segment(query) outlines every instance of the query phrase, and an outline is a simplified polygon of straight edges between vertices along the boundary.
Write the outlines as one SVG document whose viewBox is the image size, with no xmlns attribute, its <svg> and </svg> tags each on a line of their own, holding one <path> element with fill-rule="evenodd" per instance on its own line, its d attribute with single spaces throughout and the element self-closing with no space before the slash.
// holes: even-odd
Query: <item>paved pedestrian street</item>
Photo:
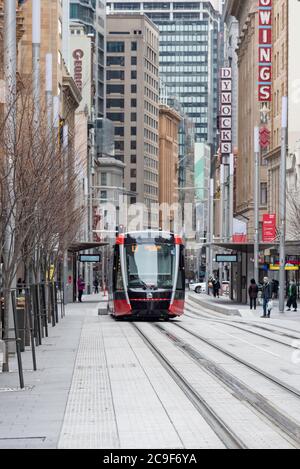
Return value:
<svg viewBox="0 0 300 469">
<path fill-rule="evenodd" d="M 257 317 L 223 315 L 199 305 L 192 294 L 187 301 L 185 316 L 179 320 L 168 322 L 116 322 L 108 315 L 98 316 L 98 308 L 105 300 L 98 295 L 84 296 L 84 303 L 67 305 L 66 315 L 37 349 L 38 371 L 32 372 L 31 354 L 29 349 L 22 354 L 24 370 L 25 390 L 19 389 L 16 359 L 12 359 L 10 373 L 0 373 L 1 412 L 0 417 L 0 448 L 47 448 L 158 449 L 251 448 L 296 448 L 300 446 L 300 349 L 300 315 L 271 318 L 268 322 Z"/>
</svg>

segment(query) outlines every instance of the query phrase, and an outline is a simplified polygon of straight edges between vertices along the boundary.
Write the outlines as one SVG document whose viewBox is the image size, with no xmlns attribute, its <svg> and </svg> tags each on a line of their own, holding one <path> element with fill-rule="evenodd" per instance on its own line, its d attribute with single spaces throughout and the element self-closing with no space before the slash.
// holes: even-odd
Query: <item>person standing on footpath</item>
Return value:
<svg viewBox="0 0 300 469">
<path fill-rule="evenodd" d="M 257 307 L 258 290 L 259 292 L 258 286 L 256 283 L 255 279 L 252 279 L 248 290 L 250 299 L 250 308 L 252 311 L 253 307 L 255 311 Z"/>
<path fill-rule="evenodd" d="M 95 291 L 94 289 L 95 294 L 98 294 L 99 292 L 99 281 L 97 277 L 96 277 L 94 281 L 94 287 Z"/>
<path fill-rule="evenodd" d="M 81 275 L 80 275 L 77 282 L 78 294 L 78 301 L 81 302 L 82 302 L 82 297 L 85 287 L 85 283 Z"/>
<path fill-rule="evenodd" d="M 264 283 L 262 291 L 263 304 L 263 308 L 264 314 L 262 317 L 263 318 L 270 318 L 271 310 L 267 308 L 269 303 L 272 299 L 273 293 L 272 289 L 272 285 L 267 277 L 264 278 Z"/>
<path fill-rule="evenodd" d="M 213 293 L 215 298 L 218 297 L 219 299 L 219 294 L 221 286 L 220 282 L 218 278 L 216 278 L 213 282 Z"/>
<path fill-rule="evenodd" d="M 288 291 L 288 298 L 287 307 L 288 307 L 287 311 L 291 311 L 291 306 L 293 306 L 294 310 L 294 312 L 297 312 L 297 288 L 296 284 L 294 280 L 293 279 L 290 283 Z"/>
</svg>

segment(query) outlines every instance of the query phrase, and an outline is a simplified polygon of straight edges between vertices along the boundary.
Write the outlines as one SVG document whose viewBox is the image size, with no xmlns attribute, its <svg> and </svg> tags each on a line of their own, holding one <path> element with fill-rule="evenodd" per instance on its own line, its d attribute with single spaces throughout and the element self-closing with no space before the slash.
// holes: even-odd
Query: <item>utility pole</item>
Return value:
<svg viewBox="0 0 300 469">
<path fill-rule="evenodd" d="M 259 127 L 254 127 L 254 142 L 255 164 L 254 192 L 254 277 L 257 283 L 259 281 L 259 216 L 260 194 L 260 146 L 259 131 Z"/>
<path fill-rule="evenodd" d="M 208 292 L 208 279 L 209 275 L 212 275 L 213 269 L 213 245 L 214 235 L 213 237 L 214 231 L 214 180 L 210 179 L 209 197 L 208 204 L 208 212 L 209 225 L 207 238 L 208 240 L 208 253 L 207 257 L 206 278 L 206 282 L 207 294 Z"/>
<path fill-rule="evenodd" d="M 225 201 L 225 165 L 221 163 L 220 168 L 220 236 L 222 244 L 225 240 L 225 238 L 226 228 L 225 230 L 226 219 L 224 215 Z M 220 278 L 221 282 L 222 282 L 224 274 L 224 263 L 220 263 L 220 271 L 221 275 Z"/>
<path fill-rule="evenodd" d="M 68 188 L 68 179 L 69 157 L 69 128 L 66 123 L 63 128 L 63 158 L 64 166 L 63 164 L 64 176 L 64 187 L 67 194 Z M 63 298 L 65 306 L 68 302 L 67 280 L 68 272 L 68 253 L 66 248 L 63 254 L 63 291 L 64 293 Z M 65 205 L 66 220 L 67 218 L 67 212 L 69 206 Z"/>
<path fill-rule="evenodd" d="M 279 283 L 280 287 L 279 292 L 279 310 L 282 314 L 284 312 L 285 300 L 285 277 L 286 255 L 285 245 L 286 237 L 286 163 L 287 141 L 288 110 L 288 98 L 283 96 L 282 101 L 282 119 L 281 142 L 281 153 L 280 176 L 280 218 L 281 222 L 280 229 L 280 276 Z"/>
<path fill-rule="evenodd" d="M 4 7 L 4 70 L 5 92 L 5 115 L 7 118 L 5 126 L 6 142 L 5 167 L 7 178 L 7 188 L 9 205 L 7 208 L 10 213 L 9 219 L 6 221 L 4 250 L 3 257 L 8 269 L 14 252 L 15 238 L 15 201 L 14 196 L 15 152 L 16 130 L 16 99 L 17 95 L 16 82 L 16 7 L 15 1 L 5 0 Z M 12 337 L 12 331 L 14 326 L 11 296 L 9 291 L 4 291 L 7 313 L 3 324 L 5 336 L 8 339 Z M 9 371 L 8 355 L 9 351 L 14 353 L 15 349 L 13 342 L 6 342 L 4 352 L 3 368 L 4 373 Z M 16 284 L 15 274 L 12 282 L 9 286 L 4 279 L 4 288 L 15 288 Z"/>
<path fill-rule="evenodd" d="M 232 153 L 230 156 L 230 173 L 229 194 L 229 237 L 231 241 L 233 237 L 233 228 L 234 208 L 234 156 Z"/>
</svg>

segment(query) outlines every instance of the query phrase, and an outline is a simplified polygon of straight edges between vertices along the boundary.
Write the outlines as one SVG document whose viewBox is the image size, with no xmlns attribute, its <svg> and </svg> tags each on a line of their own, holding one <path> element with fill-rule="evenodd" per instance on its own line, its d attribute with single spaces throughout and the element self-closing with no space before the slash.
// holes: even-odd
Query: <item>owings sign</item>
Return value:
<svg viewBox="0 0 300 469">
<path fill-rule="evenodd" d="M 258 94 L 259 102 L 270 102 L 272 99 L 272 0 L 259 0 L 259 61 Z"/>
</svg>

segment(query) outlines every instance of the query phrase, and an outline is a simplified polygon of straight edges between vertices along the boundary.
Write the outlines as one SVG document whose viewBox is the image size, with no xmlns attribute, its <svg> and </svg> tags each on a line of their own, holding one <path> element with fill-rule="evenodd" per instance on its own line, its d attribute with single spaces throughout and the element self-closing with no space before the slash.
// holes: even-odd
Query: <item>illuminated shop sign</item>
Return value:
<svg viewBox="0 0 300 469">
<path fill-rule="evenodd" d="M 258 89 L 259 102 L 270 102 L 272 99 L 272 0 L 259 0 L 259 60 L 258 58 L 259 66 Z"/>
</svg>

